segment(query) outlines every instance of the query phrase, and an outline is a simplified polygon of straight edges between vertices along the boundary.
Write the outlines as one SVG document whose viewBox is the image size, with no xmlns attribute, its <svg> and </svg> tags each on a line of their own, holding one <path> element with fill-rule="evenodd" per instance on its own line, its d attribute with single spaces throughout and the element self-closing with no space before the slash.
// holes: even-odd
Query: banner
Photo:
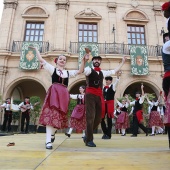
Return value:
<svg viewBox="0 0 170 170">
<path fill-rule="evenodd" d="M 133 44 L 130 48 L 131 64 L 131 73 L 134 75 L 147 75 L 149 74 L 148 61 L 147 47 L 145 46 L 139 46 L 141 45 L 137 46 L 135 45 L 134 47 Z"/>
<path fill-rule="evenodd" d="M 19 66 L 21 69 L 28 70 L 34 70 L 39 69 L 39 62 L 36 56 L 36 51 L 27 47 L 32 46 L 33 46 L 37 48 L 39 51 L 42 46 L 42 42 L 23 42 L 21 51 L 20 62 Z"/>
<path fill-rule="evenodd" d="M 79 47 L 79 53 L 78 64 L 80 68 L 81 61 L 85 54 L 85 48 L 90 48 L 88 49 L 92 52 L 89 54 L 89 59 L 85 66 L 85 67 L 90 66 L 88 67 L 92 67 L 92 57 L 94 56 L 98 56 L 99 55 L 98 50 L 98 44 L 94 43 L 81 43 Z"/>
</svg>

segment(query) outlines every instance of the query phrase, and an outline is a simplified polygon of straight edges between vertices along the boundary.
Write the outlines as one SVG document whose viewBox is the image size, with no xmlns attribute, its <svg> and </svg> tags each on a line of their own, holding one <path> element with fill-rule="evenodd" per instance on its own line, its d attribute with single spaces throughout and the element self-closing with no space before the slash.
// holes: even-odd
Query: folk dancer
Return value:
<svg viewBox="0 0 170 170">
<path fill-rule="evenodd" d="M 20 103 L 19 106 L 20 109 L 22 114 L 21 119 L 21 133 L 26 133 L 30 132 L 27 130 L 29 129 L 30 115 L 31 109 L 33 109 L 33 107 L 31 103 L 30 102 L 30 97 L 25 97 L 24 102 Z M 26 126 L 24 131 L 24 126 L 26 120 Z"/>
<path fill-rule="evenodd" d="M 69 131 L 64 134 L 69 137 L 70 137 L 73 130 L 74 129 L 78 130 L 83 131 L 83 133 L 82 137 L 83 139 L 85 135 L 86 123 L 85 106 L 84 95 L 85 97 L 85 86 L 80 86 L 79 88 L 80 94 L 74 94 L 76 95 L 70 94 L 70 98 L 75 99 L 77 100 L 77 104 L 73 111 L 71 115 L 69 129 Z"/>
<path fill-rule="evenodd" d="M 146 134 L 146 136 L 148 136 L 148 132 L 146 127 L 142 124 L 143 120 L 142 104 L 143 104 L 145 96 L 144 95 L 144 91 L 143 89 L 144 87 L 142 83 L 141 88 L 142 94 L 141 96 L 140 92 L 136 92 L 136 100 L 135 100 L 131 102 L 129 100 L 127 95 L 127 100 L 129 103 L 129 104 L 134 106 L 133 111 L 133 135 L 132 133 L 131 137 L 137 137 L 138 131 L 139 126 Z"/>
<path fill-rule="evenodd" d="M 149 127 L 152 128 L 152 133 L 148 136 L 155 136 L 155 128 L 157 128 L 157 129 L 161 134 L 163 133 L 163 129 L 160 127 L 163 127 L 163 122 L 161 118 L 160 109 L 158 105 L 159 105 L 160 99 L 160 95 L 157 101 L 155 100 L 157 99 L 153 99 L 152 101 L 149 100 L 147 95 L 146 94 L 146 98 L 149 105 L 148 111 L 149 117 Z"/>
<path fill-rule="evenodd" d="M 106 85 L 103 89 L 103 94 L 105 102 L 105 114 L 103 116 L 105 117 L 102 117 L 101 126 L 103 133 L 102 139 L 111 139 L 112 127 L 112 118 L 114 118 L 114 98 L 116 90 L 117 84 L 118 86 L 119 78 L 119 77 L 121 73 L 117 73 L 117 77 L 115 82 L 113 85 L 112 80 L 114 79 L 110 76 L 105 77 Z M 107 117 L 107 127 L 106 125 L 105 120 Z"/>
<path fill-rule="evenodd" d="M 9 98 L 7 98 L 5 102 L 6 103 L 3 103 L 0 107 L 0 108 L 4 108 L 5 112 L 4 115 L 4 119 L 2 127 L 2 131 L 6 131 L 6 124 L 8 123 L 7 127 L 7 131 L 10 132 L 11 130 L 12 115 L 11 104 L 11 99 Z"/>
<path fill-rule="evenodd" d="M 169 34 L 167 33 L 163 35 L 163 39 L 164 43 L 162 50 L 162 55 L 164 70 L 165 73 L 163 79 L 163 87 L 165 98 L 165 103 L 166 107 L 164 116 L 164 120 L 163 122 L 165 126 L 167 126 L 168 135 L 169 145 L 169 149 L 170 147 L 170 47 L 169 49 L 170 45 Z"/>
<path fill-rule="evenodd" d="M 114 119 L 116 119 L 115 124 L 115 128 L 118 132 L 120 135 L 121 131 L 121 128 L 119 128 L 117 120 L 118 117 L 121 113 L 121 109 L 119 105 L 116 105 L 116 109 L 114 111 Z"/>
<path fill-rule="evenodd" d="M 128 106 L 129 106 L 128 102 L 124 99 L 121 101 L 123 102 L 119 102 L 117 99 L 117 103 L 120 108 L 121 112 L 117 117 L 117 121 L 116 119 L 117 124 L 116 128 L 118 129 L 122 129 L 121 130 L 122 135 L 120 136 L 126 136 L 126 129 L 129 128 L 129 118 L 127 110 Z"/>
<path fill-rule="evenodd" d="M 100 69 L 100 66 L 102 58 L 99 56 L 94 56 L 92 59 L 93 67 L 95 68 L 86 67 L 84 70 L 84 72 L 86 76 L 86 83 L 87 83 L 85 99 L 86 103 L 85 107 L 86 113 L 86 123 L 87 121 L 86 130 L 86 136 L 84 139 L 86 146 L 91 147 L 96 147 L 96 145 L 93 141 L 93 131 L 97 128 L 101 121 L 101 118 L 104 117 L 104 112 L 105 114 L 104 108 L 105 110 L 104 104 L 104 100 L 102 92 L 103 84 L 103 78 L 111 75 L 114 74 L 119 71 L 125 62 L 125 57 L 122 58 L 122 62 L 119 65 L 115 70 L 105 71 Z"/>
<path fill-rule="evenodd" d="M 65 55 L 61 55 L 57 58 L 55 60 L 56 65 L 55 67 L 44 60 L 37 49 L 38 48 L 30 47 L 31 48 L 36 50 L 36 54 L 38 59 L 43 67 L 49 72 L 52 78 L 52 84 L 48 90 L 45 99 L 42 109 L 42 112 L 40 116 L 39 123 L 45 126 L 46 126 L 46 149 L 51 149 L 53 148 L 52 143 L 54 142 L 55 138 L 55 133 L 57 129 L 61 129 L 69 127 L 68 126 L 68 118 L 67 114 L 70 96 L 67 88 L 69 80 L 70 77 L 74 77 L 79 74 L 83 72 L 85 63 L 88 59 L 87 57 L 82 59 L 81 65 L 79 69 L 80 70 L 69 70 L 69 71 L 64 69 L 66 64 L 66 57 Z"/>
</svg>

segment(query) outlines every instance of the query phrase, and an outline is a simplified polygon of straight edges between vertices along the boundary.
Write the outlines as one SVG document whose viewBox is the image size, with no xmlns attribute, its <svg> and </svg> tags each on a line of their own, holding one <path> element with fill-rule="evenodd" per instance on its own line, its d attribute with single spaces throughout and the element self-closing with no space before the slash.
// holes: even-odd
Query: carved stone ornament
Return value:
<svg viewBox="0 0 170 170">
<path fill-rule="evenodd" d="M 136 0 L 132 0 L 131 3 L 132 7 L 137 8 L 139 5 L 138 1 Z"/>
<path fill-rule="evenodd" d="M 162 16 L 162 14 L 161 7 L 159 6 L 154 6 L 153 10 L 155 14 L 155 16 Z"/>
<path fill-rule="evenodd" d="M 18 0 L 4 0 L 4 9 L 9 8 L 11 8 L 16 9 L 18 4 Z"/>
<path fill-rule="evenodd" d="M 102 18 L 103 17 L 89 8 L 86 8 L 86 9 L 80 12 L 76 15 L 75 14 L 75 19 L 92 19 L 101 20 Z"/>
<path fill-rule="evenodd" d="M 113 3 L 109 2 L 108 1 L 107 6 L 109 10 L 109 11 L 116 12 L 117 5 L 115 4 L 117 3 Z"/>
<path fill-rule="evenodd" d="M 55 2 L 56 6 L 57 11 L 58 10 L 61 9 L 68 10 L 69 6 L 70 5 L 69 0 L 56 0 L 56 4 Z"/>
<path fill-rule="evenodd" d="M 137 10 L 132 10 L 134 11 L 131 11 L 125 14 L 124 18 L 122 18 L 126 21 L 136 21 L 145 22 L 149 22 L 149 20 L 147 16 L 143 13 L 142 12 Z"/>
</svg>

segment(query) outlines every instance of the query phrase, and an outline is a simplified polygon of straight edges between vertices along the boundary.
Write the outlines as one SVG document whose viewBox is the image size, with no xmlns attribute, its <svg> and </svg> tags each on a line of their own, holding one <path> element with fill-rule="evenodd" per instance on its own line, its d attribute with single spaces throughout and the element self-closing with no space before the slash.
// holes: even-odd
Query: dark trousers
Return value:
<svg viewBox="0 0 170 170">
<path fill-rule="evenodd" d="M 102 118 L 101 125 L 101 126 L 103 133 L 111 138 L 112 124 L 112 118 L 109 118 L 107 114 L 106 112 L 105 116 L 107 120 L 107 125 L 106 127 L 105 118 Z"/>
<path fill-rule="evenodd" d="M 147 128 L 141 123 L 139 123 L 139 122 L 136 115 L 133 115 L 133 135 L 137 136 L 138 132 L 138 128 L 140 127 L 146 134 L 147 132 Z"/>
<path fill-rule="evenodd" d="M 93 131 L 97 128 L 101 121 L 101 101 L 100 97 L 92 94 L 87 93 L 89 94 L 86 94 L 85 98 L 86 104 L 85 103 L 86 113 L 86 142 L 94 141 L 93 140 Z"/>
<path fill-rule="evenodd" d="M 164 92 L 167 98 L 169 92 L 170 86 L 170 77 L 167 77 L 163 79 L 162 87 L 163 87 Z"/>
<path fill-rule="evenodd" d="M 30 117 L 29 113 L 26 111 L 27 112 L 22 112 L 21 123 L 21 132 L 24 132 L 24 125 L 26 119 L 26 125 L 25 132 L 28 132 L 28 129 L 29 125 Z"/>
<path fill-rule="evenodd" d="M 11 127 L 12 117 L 12 112 L 8 112 L 6 111 L 4 115 L 4 119 L 2 127 L 2 130 L 5 131 L 6 129 L 6 125 L 8 121 L 8 123 L 7 130 L 10 131 L 11 131 Z"/>
<path fill-rule="evenodd" d="M 170 127 L 167 127 L 167 130 L 169 142 L 169 149 L 170 147 Z"/>
</svg>

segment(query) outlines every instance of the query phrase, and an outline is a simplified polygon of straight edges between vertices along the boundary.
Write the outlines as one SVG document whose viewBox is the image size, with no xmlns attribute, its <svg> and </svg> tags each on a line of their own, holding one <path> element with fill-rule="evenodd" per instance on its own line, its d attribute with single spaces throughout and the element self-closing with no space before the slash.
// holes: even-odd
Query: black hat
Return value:
<svg viewBox="0 0 170 170">
<path fill-rule="evenodd" d="M 134 94 L 140 94 L 142 93 L 138 91 Z"/>
<path fill-rule="evenodd" d="M 114 79 L 110 76 L 108 76 L 104 78 L 106 79 L 104 80 L 108 80 L 112 81 Z"/>
<path fill-rule="evenodd" d="M 169 35 L 169 33 L 164 33 L 163 36 L 163 43 L 167 42 L 165 41 L 165 37 L 168 37 Z"/>
<path fill-rule="evenodd" d="M 95 59 L 99 59 L 102 60 L 101 56 L 93 56 L 92 61 Z"/>
</svg>

